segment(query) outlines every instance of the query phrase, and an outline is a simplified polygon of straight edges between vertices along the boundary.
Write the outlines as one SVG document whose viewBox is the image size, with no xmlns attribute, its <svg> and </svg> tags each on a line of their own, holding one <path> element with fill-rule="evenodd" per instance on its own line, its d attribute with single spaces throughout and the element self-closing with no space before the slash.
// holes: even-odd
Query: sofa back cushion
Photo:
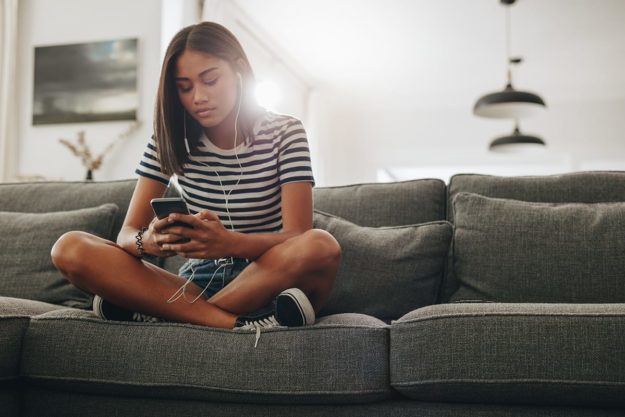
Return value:
<svg viewBox="0 0 625 417">
<path fill-rule="evenodd" d="M 589 303 L 625 303 L 625 255 L 625 202 L 595 203 L 542 203 L 486 197 L 478 194 L 462 192 L 457 194 L 452 202 L 455 214 L 453 259 L 454 271 L 459 287 L 449 301 L 478 300 L 502 302 Z"/>
<path fill-rule="evenodd" d="M 113 203 L 120 207 L 115 217 L 110 240 L 115 240 L 122 226 L 137 179 L 123 179 L 125 180 L 101 181 L 56 181 L 9 183 L 0 183 L 0 211 L 39 213 L 73 210 L 89 207 L 98 206 L 105 203 Z"/>
<path fill-rule="evenodd" d="M 389 320 L 415 308 L 435 302 L 444 267 L 444 260 L 451 236 L 451 226 L 444 221 L 446 208 L 446 183 L 439 179 L 417 179 L 413 180 L 381 183 L 365 183 L 313 188 L 314 213 L 313 218 L 313 227 L 329 231 L 339 242 L 342 248 L 342 260 L 330 297 L 319 315 L 347 312 L 356 312 L 373 315 L 383 320 Z M 432 245 L 428 246 L 428 239 L 432 239 Z"/>
<path fill-rule="evenodd" d="M 374 227 L 381 226 L 393 226 L 422 223 L 441 220 L 445 220 L 446 190 L 446 183 L 439 179 L 418 179 L 414 180 L 382 183 L 367 183 L 313 188 L 314 208 L 343 218 L 358 225 Z"/>
<path fill-rule="evenodd" d="M 452 223 L 456 223 L 452 201 L 456 194 L 463 192 L 475 193 L 489 197 L 501 198 L 532 202 L 561 203 L 571 202 L 578 203 L 625 202 L 625 171 L 580 171 L 571 173 L 537 176 L 501 176 L 478 174 L 456 174 L 451 177 L 447 189 L 447 219 Z M 443 281 L 443 287 L 440 294 L 439 302 L 447 302 L 452 294 L 459 288 L 459 283 L 454 275 L 453 258 L 454 243 L 452 243 Z"/>
<path fill-rule="evenodd" d="M 0 296 L 29 299 L 78 308 L 89 308 L 91 304 L 91 296 L 71 284 L 53 265 L 51 257 L 51 250 L 54 244 L 64 233 L 74 230 L 84 231 L 105 238 L 110 239 L 118 208 L 116 204 L 108 203 L 96 207 L 46 213 L 25 213 L 0 211 L 0 266 Z"/>
<path fill-rule="evenodd" d="M 460 192 L 470 192 L 492 197 L 514 199 L 523 201 L 544 202 L 564 202 L 593 203 L 602 202 L 625 201 L 625 171 L 580 171 L 576 172 L 552 175 L 534 176 L 501 176 L 478 174 L 457 174 L 452 176 L 449 181 L 447 201 L 447 220 L 454 223 L 454 214 L 451 202 L 456 194 Z"/>
<path fill-rule="evenodd" d="M 313 226 L 327 231 L 334 236 L 341 246 L 341 260 L 335 282 L 328 300 L 318 315 L 324 315 L 349 312 L 368 314 L 387 321 L 397 318 L 417 308 L 435 303 L 443 272 L 445 258 L 447 254 L 452 235 L 451 223 L 444 221 L 437 221 L 411 225 L 372 227 L 360 226 L 334 215 L 315 209 L 313 216 Z"/>
<path fill-rule="evenodd" d="M 414 180 L 383 183 L 367 183 L 313 188 L 313 204 L 315 209 L 338 216 L 358 225 L 372 227 L 405 225 L 445 220 L 446 188 L 444 181 L 437 179 L 418 179 Z M 163 267 L 172 273 L 177 273 L 185 259 L 178 256 L 163 258 Z"/>
</svg>

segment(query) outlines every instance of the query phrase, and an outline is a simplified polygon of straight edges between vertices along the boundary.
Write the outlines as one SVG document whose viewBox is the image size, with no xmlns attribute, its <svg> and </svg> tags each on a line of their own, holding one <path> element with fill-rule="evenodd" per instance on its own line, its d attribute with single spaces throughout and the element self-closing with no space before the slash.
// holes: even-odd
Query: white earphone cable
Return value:
<svg viewBox="0 0 625 417">
<path fill-rule="evenodd" d="M 218 178 L 223 195 L 224 194 L 226 210 L 228 215 L 231 231 L 235 229 L 228 206 L 229 196 L 232 191 L 239 183 L 243 173 L 242 166 L 238 157 L 236 141 L 237 139 L 237 125 L 240 109 L 242 94 L 242 79 L 239 73 L 239 99 L 237 105 L 237 110 L 234 125 L 234 138 L 233 143 L 235 154 L 240 170 L 239 176 L 236 184 L 231 188 L 226 195 L 219 173 L 213 169 Z M 208 283 L 197 297 L 192 302 L 186 298 L 185 291 L 186 286 L 194 279 L 195 269 L 192 261 L 190 265 L 192 273 L 185 283 L 166 301 L 171 304 L 182 296 L 187 302 L 192 303 L 198 300 L 211 284 L 216 273 L 222 268 L 234 264 L 233 257 L 221 258 L 214 262 L 220 261 L 217 269 L 213 273 Z M 188 144 L 186 132 L 186 112 L 183 107 L 183 122 L 185 146 L 190 156 L 191 154 L 190 148 Z M 197 163 L 212 169 L 210 166 L 197 159 Z M 222 286 L 224 286 L 225 275 L 222 278 Z M 221 262 L 223 259 L 226 262 Z"/>
</svg>

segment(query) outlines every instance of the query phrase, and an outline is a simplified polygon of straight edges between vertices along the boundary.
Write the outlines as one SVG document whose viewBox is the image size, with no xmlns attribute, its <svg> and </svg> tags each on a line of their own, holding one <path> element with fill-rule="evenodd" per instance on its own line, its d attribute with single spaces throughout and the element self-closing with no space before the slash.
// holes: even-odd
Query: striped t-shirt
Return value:
<svg viewBox="0 0 625 417">
<path fill-rule="evenodd" d="M 291 116 L 267 111 L 255 121 L 253 129 L 254 139 L 249 146 L 245 141 L 237 146 L 238 162 L 234 149 L 225 149 L 218 147 L 203 134 L 196 149 L 190 159 L 183 167 L 183 175 L 178 177 L 182 195 L 191 213 L 195 214 L 206 208 L 218 215 L 224 226 L 228 229 L 246 233 L 268 233 L 282 231 L 281 194 L 281 185 L 291 182 L 306 181 L 311 182 L 315 186 L 306 132 L 301 121 Z M 168 184 L 171 177 L 162 173 L 154 139 L 150 138 L 135 173 Z M 230 217 L 226 209 L 224 192 L 226 192 Z M 223 193 L 220 185 L 220 178 L 224 188 Z"/>
</svg>

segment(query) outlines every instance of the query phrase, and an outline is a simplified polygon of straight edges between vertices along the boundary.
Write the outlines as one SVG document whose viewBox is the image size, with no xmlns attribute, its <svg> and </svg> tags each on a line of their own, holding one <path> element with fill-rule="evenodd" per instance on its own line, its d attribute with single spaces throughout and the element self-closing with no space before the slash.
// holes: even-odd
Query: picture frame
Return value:
<svg viewBox="0 0 625 417">
<path fill-rule="evenodd" d="M 138 38 L 127 38 L 94 42 L 34 47 L 34 84 L 32 125 L 38 125 L 108 121 L 137 120 L 138 99 L 137 82 Z"/>
</svg>

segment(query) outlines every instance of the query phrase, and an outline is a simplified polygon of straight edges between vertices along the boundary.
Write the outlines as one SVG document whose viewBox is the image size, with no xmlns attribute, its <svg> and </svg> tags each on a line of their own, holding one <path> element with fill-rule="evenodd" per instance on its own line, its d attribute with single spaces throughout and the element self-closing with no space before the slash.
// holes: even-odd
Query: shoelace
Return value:
<svg viewBox="0 0 625 417">
<path fill-rule="evenodd" d="M 161 320 L 162 319 L 145 314 L 137 312 L 133 312 L 133 319 L 134 321 L 153 322 L 160 322 Z"/>
<path fill-rule="evenodd" d="M 241 329 L 246 330 L 256 330 L 256 335 L 254 347 L 256 348 L 261 332 L 261 328 L 268 328 L 278 326 L 281 324 L 276 320 L 274 314 L 266 318 L 252 321 L 245 321 L 243 326 L 241 326 Z"/>
</svg>

